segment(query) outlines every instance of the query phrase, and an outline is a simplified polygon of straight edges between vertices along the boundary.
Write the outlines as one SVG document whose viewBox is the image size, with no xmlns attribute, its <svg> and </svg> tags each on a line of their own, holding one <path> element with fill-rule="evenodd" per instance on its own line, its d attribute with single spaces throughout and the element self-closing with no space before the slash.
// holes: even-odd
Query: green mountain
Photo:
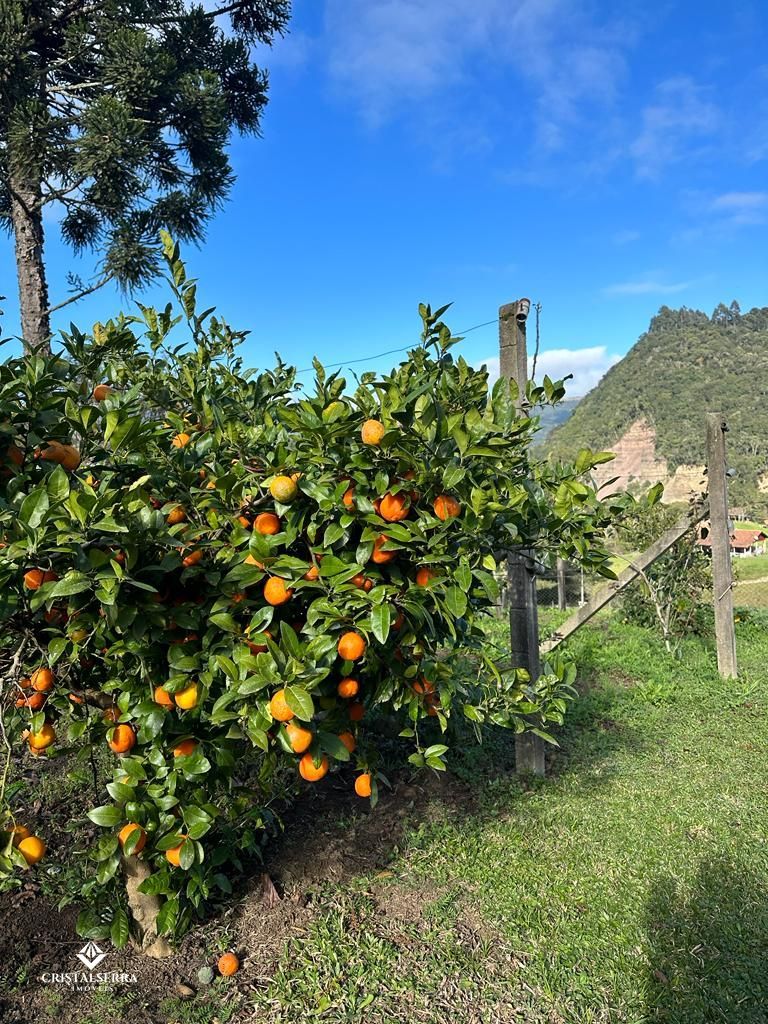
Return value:
<svg viewBox="0 0 768 1024">
<path fill-rule="evenodd" d="M 542 445 L 554 429 L 566 422 L 581 399 L 577 398 L 566 398 L 555 406 L 544 406 L 535 410 L 540 420 L 540 428 L 534 439 L 534 445 Z"/>
<path fill-rule="evenodd" d="M 638 481 L 665 460 L 670 479 L 679 467 L 701 467 L 705 462 L 705 411 L 723 411 L 730 429 L 727 438 L 729 465 L 736 471 L 730 483 L 731 504 L 746 506 L 758 515 L 768 512 L 768 492 L 759 484 L 768 472 L 768 308 L 756 308 L 743 315 L 735 301 L 728 308 L 721 303 L 710 317 L 698 310 L 662 307 L 635 345 L 579 403 L 566 422 L 552 431 L 545 445 L 556 457 L 569 457 L 584 445 L 594 449 L 637 448 L 635 463 Z M 639 452 L 650 436 L 654 452 Z M 631 427 L 631 442 L 621 440 Z"/>
</svg>

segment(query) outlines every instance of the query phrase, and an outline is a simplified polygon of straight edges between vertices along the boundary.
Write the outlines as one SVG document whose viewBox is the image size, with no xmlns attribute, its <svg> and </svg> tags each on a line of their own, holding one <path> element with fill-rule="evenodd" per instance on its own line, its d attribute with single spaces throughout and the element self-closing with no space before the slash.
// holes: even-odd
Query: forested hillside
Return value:
<svg viewBox="0 0 768 1024">
<path fill-rule="evenodd" d="M 758 481 L 768 469 L 768 308 L 756 308 L 743 315 L 735 301 L 728 308 L 721 303 L 710 317 L 698 310 L 661 308 L 645 333 L 622 360 L 610 369 L 597 386 L 580 402 L 567 422 L 553 430 L 546 444 L 552 453 L 563 457 L 584 446 L 610 449 L 633 423 L 644 418 L 657 432 L 657 455 L 668 460 L 670 472 L 682 464 L 704 463 L 704 412 L 723 410 L 731 427 L 728 439 L 730 462 L 736 473 L 731 482 L 731 501 L 765 511 L 768 506 L 768 495 L 759 490 Z"/>
</svg>

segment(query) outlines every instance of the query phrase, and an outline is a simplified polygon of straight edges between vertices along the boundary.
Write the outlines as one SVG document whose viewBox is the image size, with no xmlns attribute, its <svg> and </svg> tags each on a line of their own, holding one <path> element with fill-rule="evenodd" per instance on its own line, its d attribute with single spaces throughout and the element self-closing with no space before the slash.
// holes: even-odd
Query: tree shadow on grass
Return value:
<svg viewBox="0 0 768 1024">
<path fill-rule="evenodd" d="M 673 878 L 659 879 L 647 907 L 647 928 L 651 953 L 651 975 L 648 986 L 648 1021 L 669 1024 L 764 1024 L 768 1021 L 768 887 L 764 873 L 744 861 L 723 857 L 703 863 L 692 887 L 683 887 Z"/>
</svg>

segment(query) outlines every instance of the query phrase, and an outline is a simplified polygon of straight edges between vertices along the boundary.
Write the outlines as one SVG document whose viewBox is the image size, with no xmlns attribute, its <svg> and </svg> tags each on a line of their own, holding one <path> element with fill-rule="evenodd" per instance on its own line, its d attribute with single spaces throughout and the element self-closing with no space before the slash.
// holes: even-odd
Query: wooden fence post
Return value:
<svg viewBox="0 0 768 1024">
<path fill-rule="evenodd" d="M 525 668 L 535 680 L 540 674 L 538 621 L 536 595 L 535 565 L 530 552 L 518 549 L 507 553 L 508 608 L 510 619 L 510 633 L 512 664 L 514 668 Z M 526 322 L 530 301 L 526 299 L 501 306 L 499 311 L 500 375 L 515 380 L 519 391 L 518 408 L 526 409 L 526 386 L 528 380 Z M 544 740 L 529 732 L 516 737 L 515 747 L 516 759 L 516 771 L 520 774 L 545 775 Z"/>
<path fill-rule="evenodd" d="M 566 577 L 566 570 L 567 564 L 565 559 L 558 557 L 556 563 L 557 589 L 558 609 L 564 612 L 567 608 Z"/>
<path fill-rule="evenodd" d="M 733 604 L 733 577 L 732 573 L 725 437 L 728 428 L 722 413 L 707 413 L 707 470 L 710 516 L 710 528 L 715 628 L 718 669 L 722 678 L 736 678 L 737 666 Z"/>
</svg>

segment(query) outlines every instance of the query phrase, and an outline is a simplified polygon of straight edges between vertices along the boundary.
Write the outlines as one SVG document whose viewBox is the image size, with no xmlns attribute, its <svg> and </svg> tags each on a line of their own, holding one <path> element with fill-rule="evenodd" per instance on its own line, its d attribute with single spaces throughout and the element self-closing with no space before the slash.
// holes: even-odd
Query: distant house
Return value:
<svg viewBox="0 0 768 1024">
<path fill-rule="evenodd" d="M 733 529 L 730 538 L 731 551 L 734 556 L 752 556 L 766 553 L 766 541 L 768 541 L 768 533 L 761 529 Z M 711 537 L 709 533 L 709 524 L 705 523 L 701 525 L 697 543 L 705 549 L 711 549 Z"/>
</svg>

